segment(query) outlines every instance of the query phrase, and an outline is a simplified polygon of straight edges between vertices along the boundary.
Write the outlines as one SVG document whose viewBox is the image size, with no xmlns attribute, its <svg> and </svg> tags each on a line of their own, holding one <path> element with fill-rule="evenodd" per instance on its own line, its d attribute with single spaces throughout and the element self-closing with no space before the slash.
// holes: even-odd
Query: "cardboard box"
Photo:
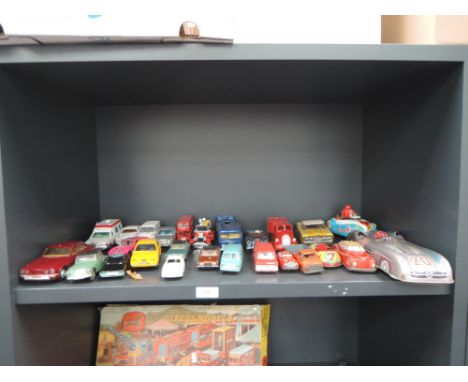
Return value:
<svg viewBox="0 0 468 382">
<path fill-rule="evenodd" d="M 381 19 L 381 43 L 388 43 L 417 44 L 468 44 L 468 16 L 464 16 L 420 15 L 384 15 Z"/>
<path fill-rule="evenodd" d="M 193 366 L 242 366 L 267 365 L 267 345 L 270 305 L 226 305 L 222 306 L 210 305 L 144 305 L 142 306 L 109 306 L 102 309 L 96 360 L 96 365 L 170 365 Z"/>
</svg>

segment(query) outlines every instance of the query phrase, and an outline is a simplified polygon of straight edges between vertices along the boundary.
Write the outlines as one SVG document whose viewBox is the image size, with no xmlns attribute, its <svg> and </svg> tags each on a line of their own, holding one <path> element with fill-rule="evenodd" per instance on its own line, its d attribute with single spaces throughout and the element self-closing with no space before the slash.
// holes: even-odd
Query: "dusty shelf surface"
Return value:
<svg viewBox="0 0 468 382">
<path fill-rule="evenodd" d="M 254 271 L 252 259 L 247 254 L 241 274 L 226 274 L 216 270 L 197 270 L 194 256 L 190 254 L 184 278 L 175 280 L 160 279 L 161 265 L 156 269 L 142 270 L 143 280 L 136 281 L 129 278 L 74 282 L 63 281 L 50 283 L 23 283 L 15 288 L 16 304 L 92 303 L 128 302 L 208 300 L 293 298 L 308 297 L 347 297 L 372 296 L 449 295 L 452 290 L 452 285 L 437 285 L 405 283 L 393 280 L 380 271 L 372 274 L 353 273 L 342 268 L 325 270 L 322 274 L 306 275 L 298 272 L 269 274 L 259 274 Z"/>
</svg>

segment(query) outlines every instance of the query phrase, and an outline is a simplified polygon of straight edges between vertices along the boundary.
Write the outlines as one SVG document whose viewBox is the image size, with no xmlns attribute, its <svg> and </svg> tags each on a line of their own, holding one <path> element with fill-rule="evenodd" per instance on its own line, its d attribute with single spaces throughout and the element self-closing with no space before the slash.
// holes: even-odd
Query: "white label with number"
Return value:
<svg viewBox="0 0 468 382">
<path fill-rule="evenodd" d="M 219 298 L 219 288 L 217 287 L 196 287 L 196 298 L 205 299 L 215 299 Z"/>
</svg>

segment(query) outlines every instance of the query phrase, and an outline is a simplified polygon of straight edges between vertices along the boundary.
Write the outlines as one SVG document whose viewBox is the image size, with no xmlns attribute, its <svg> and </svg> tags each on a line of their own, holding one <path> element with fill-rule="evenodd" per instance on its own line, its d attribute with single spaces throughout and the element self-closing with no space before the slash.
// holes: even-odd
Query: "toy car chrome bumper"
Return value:
<svg viewBox="0 0 468 382">
<path fill-rule="evenodd" d="M 125 271 L 122 269 L 123 270 L 106 271 L 102 271 L 99 273 L 99 277 L 104 278 L 123 277 L 125 276 Z"/>
<path fill-rule="evenodd" d="M 314 237 L 307 237 L 303 238 L 303 243 L 306 244 L 323 244 L 321 243 L 328 244 L 332 244 L 334 240 L 333 236 L 316 236 Z"/>
<path fill-rule="evenodd" d="M 255 271 L 261 273 L 271 273 L 278 272 L 278 266 L 276 265 L 256 265 L 255 267 Z"/>
<path fill-rule="evenodd" d="M 51 281 L 60 279 L 60 274 L 56 273 L 52 273 L 54 274 L 24 274 L 20 275 L 20 278 L 26 281 Z"/>
</svg>

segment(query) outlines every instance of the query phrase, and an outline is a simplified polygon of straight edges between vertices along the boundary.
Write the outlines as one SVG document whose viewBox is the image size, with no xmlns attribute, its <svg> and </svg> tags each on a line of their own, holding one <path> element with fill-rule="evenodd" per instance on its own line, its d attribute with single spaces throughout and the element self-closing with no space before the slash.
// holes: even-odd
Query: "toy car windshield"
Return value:
<svg viewBox="0 0 468 382">
<path fill-rule="evenodd" d="M 42 255 L 47 257 L 56 256 L 66 256 L 70 255 L 70 248 L 47 248 Z"/>
<path fill-rule="evenodd" d="M 274 253 L 268 252 L 261 252 L 256 256 L 260 259 L 265 259 L 270 260 L 275 258 L 273 254 Z"/>
<path fill-rule="evenodd" d="M 141 227 L 140 232 L 154 232 L 155 230 L 155 228 L 150 226 L 144 226 L 146 227 Z"/>
<path fill-rule="evenodd" d="M 159 231 L 159 235 L 172 235 L 174 232 L 173 231 L 168 229 L 169 230 L 161 230 Z"/>
<path fill-rule="evenodd" d="M 78 263 L 81 262 L 85 262 L 96 261 L 97 259 L 97 255 L 93 253 L 94 254 L 84 254 L 77 256 L 76 261 L 74 262 Z"/>
<path fill-rule="evenodd" d="M 106 259 L 106 263 L 109 264 L 122 264 L 124 261 L 124 255 L 109 255 Z"/>
<path fill-rule="evenodd" d="M 92 237 L 95 238 L 105 238 L 109 237 L 110 233 L 108 232 L 98 232 L 94 233 Z"/>
<path fill-rule="evenodd" d="M 132 233 L 137 232 L 137 229 L 133 228 L 126 228 L 128 229 L 124 229 L 123 228 L 122 233 Z"/>
<path fill-rule="evenodd" d="M 170 258 L 172 259 L 168 259 L 167 262 L 170 263 L 180 263 L 181 261 L 180 259 L 176 258 Z"/>
<path fill-rule="evenodd" d="M 228 259 L 235 259 L 239 257 L 239 254 L 235 253 L 224 253 L 223 256 L 223 258 Z"/>
<path fill-rule="evenodd" d="M 209 227 L 205 226 L 196 226 L 196 230 L 199 231 L 208 231 L 210 230 Z"/>
<path fill-rule="evenodd" d="M 136 251 L 152 251 L 156 250 L 155 245 L 153 244 L 141 244 L 137 246 Z"/>
</svg>

